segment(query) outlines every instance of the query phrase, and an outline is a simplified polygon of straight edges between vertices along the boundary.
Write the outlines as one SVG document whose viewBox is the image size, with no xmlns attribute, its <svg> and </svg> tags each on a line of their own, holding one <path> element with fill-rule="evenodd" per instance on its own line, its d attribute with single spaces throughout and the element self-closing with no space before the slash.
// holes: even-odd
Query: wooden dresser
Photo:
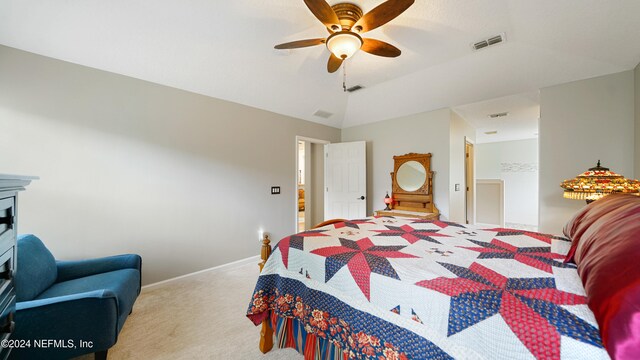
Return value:
<svg viewBox="0 0 640 360">
<path fill-rule="evenodd" d="M 394 156 L 394 172 L 390 173 L 392 184 L 391 204 L 392 208 L 385 210 L 376 210 L 375 216 L 387 216 L 417 218 L 427 220 L 439 220 L 439 212 L 433 201 L 433 173 L 430 166 L 431 160 L 431 153 L 424 154 L 410 153 L 404 155 Z"/>
<path fill-rule="evenodd" d="M 37 179 L 37 177 L 20 176 L 12 175 L 0 174 L 0 312 L 0 341 L 4 341 L 10 337 L 15 325 L 14 321 L 15 305 L 15 290 L 13 284 L 13 274 L 15 270 L 17 225 L 17 204 L 18 192 L 22 190 L 33 180 Z M 7 359 L 12 348 L 0 347 L 0 359 Z"/>
</svg>

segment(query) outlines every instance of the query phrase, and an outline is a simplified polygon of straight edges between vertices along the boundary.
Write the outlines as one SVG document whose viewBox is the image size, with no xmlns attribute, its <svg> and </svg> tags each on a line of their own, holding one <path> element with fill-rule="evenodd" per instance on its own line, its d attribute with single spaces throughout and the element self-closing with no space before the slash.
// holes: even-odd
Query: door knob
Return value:
<svg viewBox="0 0 640 360">
<path fill-rule="evenodd" d="M 365 196 L 362 196 L 357 199 L 361 200 L 364 200 L 365 198 Z"/>
</svg>

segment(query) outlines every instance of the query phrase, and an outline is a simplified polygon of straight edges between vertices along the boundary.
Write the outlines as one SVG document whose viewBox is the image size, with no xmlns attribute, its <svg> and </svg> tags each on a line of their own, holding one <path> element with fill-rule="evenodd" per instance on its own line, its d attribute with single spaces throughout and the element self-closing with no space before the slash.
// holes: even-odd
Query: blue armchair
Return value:
<svg viewBox="0 0 640 360">
<path fill-rule="evenodd" d="M 67 359 L 89 353 L 95 353 L 96 359 L 106 359 L 108 349 L 116 343 L 118 335 L 141 289 L 141 257 L 137 255 L 121 255 L 81 261 L 57 261 L 39 238 L 33 235 L 22 235 L 17 240 L 17 267 L 15 277 L 16 301 L 15 330 L 11 338 L 31 341 L 31 347 L 20 349 L 14 348 L 11 353 L 11 359 Z"/>
</svg>

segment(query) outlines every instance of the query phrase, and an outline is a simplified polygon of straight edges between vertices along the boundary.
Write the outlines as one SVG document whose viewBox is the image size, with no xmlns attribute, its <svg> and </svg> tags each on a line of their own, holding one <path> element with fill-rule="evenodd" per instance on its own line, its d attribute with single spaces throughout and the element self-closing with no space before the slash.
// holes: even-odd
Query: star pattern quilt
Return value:
<svg viewBox="0 0 640 360">
<path fill-rule="evenodd" d="M 286 237 L 276 245 L 258 280 L 247 314 L 256 325 L 269 316 L 277 333 L 286 327 L 298 329 L 287 337 L 292 344 L 279 344 L 303 349 L 309 335 L 332 349 L 334 356 L 329 356 L 330 350 L 314 347 L 318 358 L 404 359 L 608 359 L 593 314 L 588 308 L 586 295 L 574 265 L 562 263 L 570 245 L 569 240 L 561 237 L 511 229 L 493 228 L 487 229 L 447 222 L 388 217 L 374 217 L 340 223 Z"/>
</svg>

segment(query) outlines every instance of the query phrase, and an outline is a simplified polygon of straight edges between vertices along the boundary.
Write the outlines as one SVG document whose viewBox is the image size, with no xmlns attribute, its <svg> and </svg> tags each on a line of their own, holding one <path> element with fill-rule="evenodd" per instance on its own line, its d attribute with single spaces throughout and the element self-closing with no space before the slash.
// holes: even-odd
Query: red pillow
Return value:
<svg viewBox="0 0 640 360">
<path fill-rule="evenodd" d="M 582 225 L 584 216 L 591 210 L 591 204 L 589 204 L 576 213 L 569 222 L 566 223 L 563 229 L 563 232 L 565 236 L 572 240 L 571 246 L 565 258 L 564 263 L 570 263 L 568 262 L 574 263 L 574 256 L 578 241 L 581 235 L 588 226 L 585 225 L 589 224 L 590 225 L 593 221 L 584 221 L 584 225 Z"/>
<path fill-rule="evenodd" d="M 563 232 L 565 236 L 572 240 L 572 244 L 568 253 L 564 261 L 566 263 L 570 262 L 575 264 L 574 255 L 580 239 L 585 231 L 591 227 L 593 223 L 599 220 L 612 211 L 620 206 L 618 197 L 623 196 L 621 197 L 633 196 L 626 194 L 613 194 L 600 199 L 589 204 L 584 207 L 574 215 L 572 219 L 568 222 L 563 229 Z"/>
<path fill-rule="evenodd" d="M 594 313 L 599 325 L 604 345 L 613 359 L 640 359 L 640 197 L 627 194 L 614 194 L 598 200 L 581 210 L 565 227 L 565 234 L 573 240 L 569 256 L 573 255 L 581 279 L 588 297 L 589 306 Z"/>
</svg>

